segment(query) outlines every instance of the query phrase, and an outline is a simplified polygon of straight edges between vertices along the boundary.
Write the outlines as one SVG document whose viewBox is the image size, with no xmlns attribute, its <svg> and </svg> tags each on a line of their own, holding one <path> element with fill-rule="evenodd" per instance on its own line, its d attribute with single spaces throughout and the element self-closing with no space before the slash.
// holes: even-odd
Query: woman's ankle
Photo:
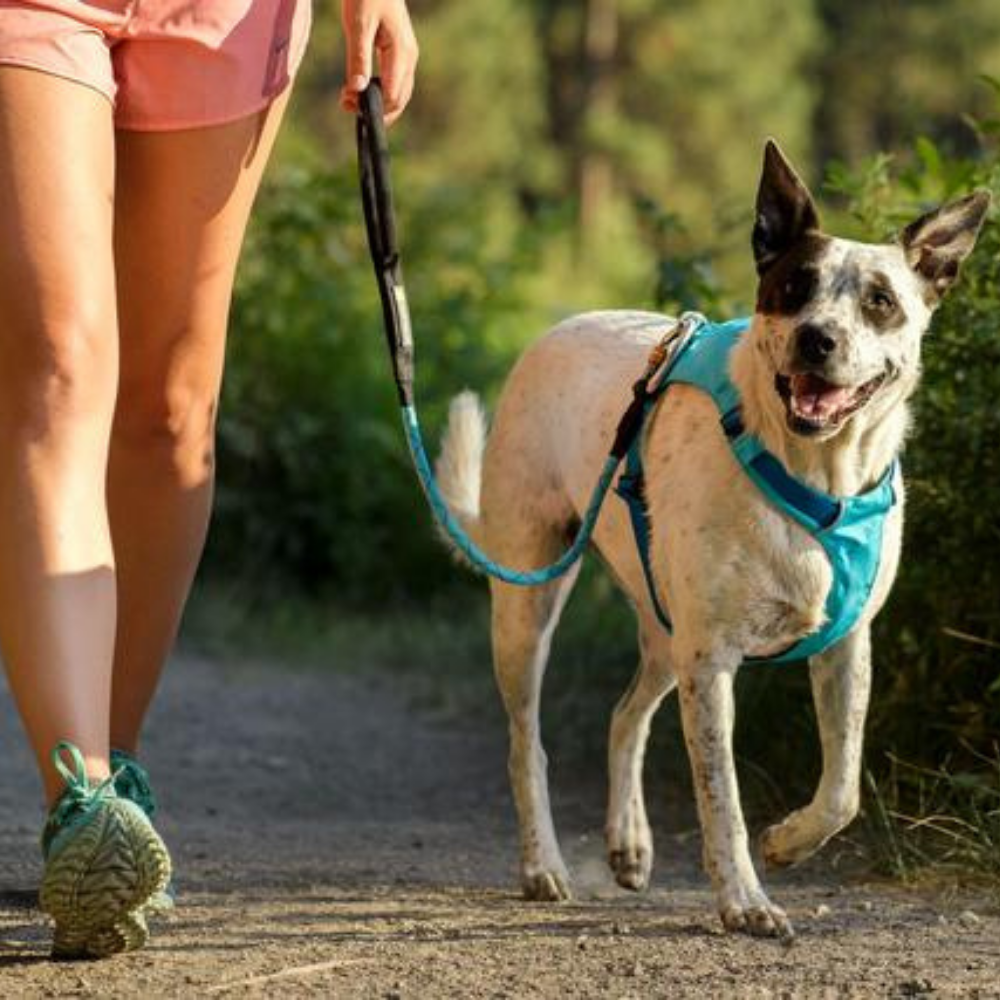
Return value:
<svg viewBox="0 0 1000 1000">
<path fill-rule="evenodd" d="M 59 799 L 66 789 L 66 779 L 56 769 L 51 761 L 51 749 L 40 762 L 47 805 L 50 809 Z M 107 751 L 88 751 L 80 748 L 84 763 L 88 780 L 92 784 L 98 784 L 111 776 L 110 759 Z"/>
</svg>

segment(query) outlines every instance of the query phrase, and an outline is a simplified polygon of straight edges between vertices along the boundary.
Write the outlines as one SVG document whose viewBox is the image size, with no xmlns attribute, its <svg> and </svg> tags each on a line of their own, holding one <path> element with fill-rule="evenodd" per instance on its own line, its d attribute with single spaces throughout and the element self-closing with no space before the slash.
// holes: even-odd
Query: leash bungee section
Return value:
<svg viewBox="0 0 1000 1000">
<path fill-rule="evenodd" d="M 436 480 L 425 447 L 417 413 L 414 391 L 415 352 L 409 308 L 404 286 L 392 194 L 380 82 L 375 77 L 360 95 L 356 132 L 361 192 L 367 238 L 380 296 L 384 328 L 401 410 L 402 422 L 413 464 L 434 516 L 453 543 L 478 570 L 512 585 L 533 586 L 547 583 L 565 574 L 581 557 L 591 539 L 601 509 L 616 472 L 641 431 L 650 399 L 649 381 L 681 352 L 676 349 L 704 318 L 692 313 L 681 318 L 651 353 L 644 375 L 633 385 L 633 399 L 618 424 L 615 437 L 572 544 L 559 559 L 549 565 L 531 570 L 520 570 L 498 564 L 473 541 L 450 510 Z"/>
</svg>

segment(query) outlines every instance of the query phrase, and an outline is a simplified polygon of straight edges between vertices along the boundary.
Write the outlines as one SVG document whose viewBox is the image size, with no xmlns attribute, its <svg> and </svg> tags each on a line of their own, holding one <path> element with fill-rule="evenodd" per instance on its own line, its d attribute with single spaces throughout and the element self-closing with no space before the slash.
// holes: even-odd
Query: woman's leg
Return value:
<svg viewBox="0 0 1000 1000">
<path fill-rule="evenodd" d="M 105 502 L 105 474 L 117 374 L 116 311 L 112 238 L 114 143 L 110 103 L 93 89 L 30 69 L 0 66 L 0 642 L 12 691 L 39 763 L 50 802 L 63 790 L 63 780 L 53 771 L 48 757 L 57 741 L 66 738 L 81 749 L 90 778 L 106 776 L 112 659 L 115 631 L 115 570 Z"/>
<path fill-rule="evenodd" d="M 144 717 L 175 636 L 204 543 L 213 493 L 215 420 L 233 278 L 249 212 L 287 100 L 287 92 L 265 112 L 228 125 L 173 132 L 119 132 L 115 222 L 121 369 L 108 476 L 109 510 L 118 572 L 118 614 L 111 721 L 111 746 L 134 752 Z"/>
</svg>

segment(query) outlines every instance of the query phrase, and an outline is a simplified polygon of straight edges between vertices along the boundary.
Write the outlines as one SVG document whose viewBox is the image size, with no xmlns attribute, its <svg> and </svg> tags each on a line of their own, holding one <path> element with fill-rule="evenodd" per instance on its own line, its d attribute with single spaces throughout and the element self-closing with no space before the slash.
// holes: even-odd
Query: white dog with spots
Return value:
<svg viewBox="0 0 1000 1000">
<path fill-rule="evenodd" d="M 647 419 L 643 447 L 654 584 L 675 625 L 672 637 L 656 619 L 624 503 L 607 501 L 592 542 L 637 611 L 641 656 L 637 676 L 614 712 L 610 736 L 610 791 L 606 832 L 610 863 L 620 885 L 639 891 L 648 883 L 654 850 L 641 787 L 643 756 L 652 716 L 666 694 L 677 687 L 703 834 L 705 863 L 726 929 L 787 937 L 792 931 L 784 912 L 769 900 L 754 869 L 732 755 L 733 678 L 745 658 L 777 654 L 821 626 L 833 571 L 823 549 L 806 531 L 765 498 L 734 458 L 711 398 L 693 386 L 675 385 Z M 972 248 L 990 202 L 985 191 L 948 204 L 911 224 L 892 245 L 865 245 L 823 235 L 811 195 L 772 142 L 766 149 L 752 243 L 759 276 L 757 306 L 750 328 L 732 352 L 730 376 L 741 397 L 744 423 L 795 477 L 828 494 L 852 496 L 876 484 L 900 451 L 908 426 L 907 401 L 918 383 L 921 341 L 935 306 Z M 621 311 L 586 314 L 564 321 L 524 354 L 506 383 L 489 437 L 479 403 L 467 392 L 454 401 L 439 470 L 442 488 L 466 529 L 497 561 L 524 569 L 546 564 L 562 552 L 580 519 L 635 380 L 670 320 L 657 314 Z M 526 589 L 491 580 L 495 672 L 510 721 L 510 773 L 521 830 L 521 879 L 528 899 L 567 899 L 570 885 L 552 822 L 539 720 L 540 691 L 552 636 L 576 573 L 544 586 Z M 761 851 L 768 864 L 788 865 L 805 859 L 852 820 L 858 808 L 862 737 L 870 684 L 870 624 L 890 590 L 899 560 L 903 503 L 897 502 L 887 515 L 878 574 L 869 600 L 852 632 L 809 664 L 823 753 L 823 773 L 812 802 L 764 832 Z"/>
</svg>

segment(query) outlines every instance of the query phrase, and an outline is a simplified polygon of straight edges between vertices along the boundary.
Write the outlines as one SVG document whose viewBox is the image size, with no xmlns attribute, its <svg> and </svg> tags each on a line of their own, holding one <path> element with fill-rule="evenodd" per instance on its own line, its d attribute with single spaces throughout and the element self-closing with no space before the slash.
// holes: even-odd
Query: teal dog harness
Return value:
<svg viewBox="0 0 1000 1000">
<path fill-rule="evenodd" d="M 778 663 L 801 659 L 824 652 L 854 628 L 868 601 L 879 570 L 885 517 L 898 498 L 899 465 L 895 459 L 877 484 L 867 492 L 851 497 L 833 497 L 793 477 L 757 437 L 744 430 L 740 397 L 728 374 L 730 353 L 750 324 L 747 318 L 716 324 L 702 320 L 671 352 L 646 399 L 645 417 L 672 384 L 690 384 L 710 395 L 719 411 L 721 426 L 734 456 L 748 476 L 776 508 L 802 526 L 823 547 L 834 575 L 826 600 L 824 625 L 777 655 L 750 659 Z M 615 491 L 626 501 L 651 600 L 661 623 L 672 632 L 670 617 L 657 596 L 649 555 L 650 532 L 644 493 L 641 434 L 637 435 L 627 454 L 625 467 Z"/>
</svg>

